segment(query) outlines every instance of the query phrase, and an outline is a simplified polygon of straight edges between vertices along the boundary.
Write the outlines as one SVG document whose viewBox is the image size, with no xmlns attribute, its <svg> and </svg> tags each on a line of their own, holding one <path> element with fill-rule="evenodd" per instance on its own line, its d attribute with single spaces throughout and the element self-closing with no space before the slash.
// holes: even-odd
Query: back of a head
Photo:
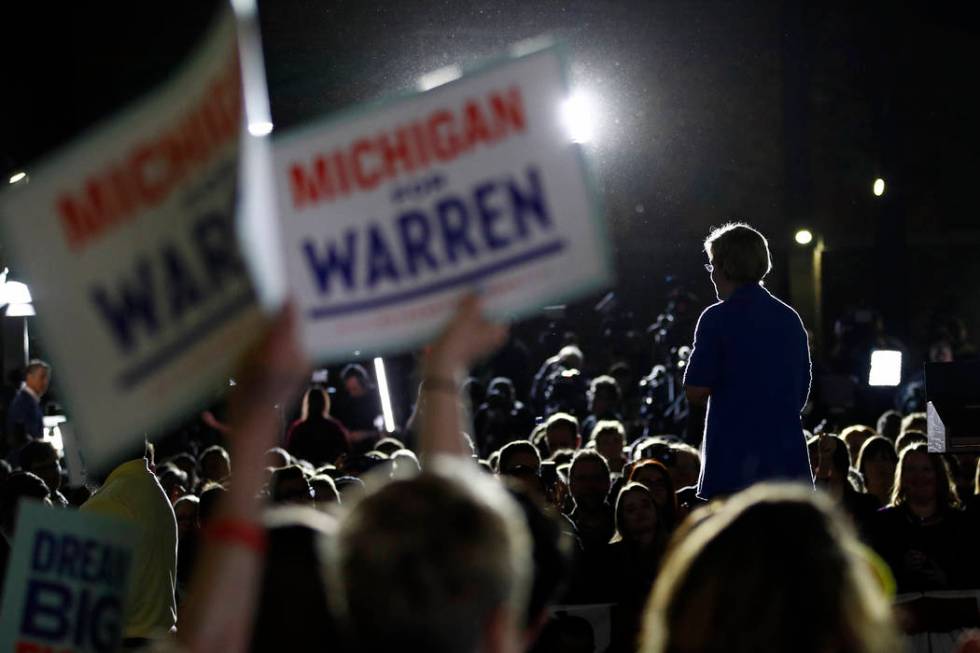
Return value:
<svg viewBox="0 0 980 653">
<path fill-rule="evenodd" d="M 877 421 L 876 430 L 881 436 L 885 437 L 894 442 L 901 433 L 902 416 L 898 411 L 892 410 L 888 410 L 881 415 Z"/>
<path fill-rule="evenodd" d="M 837 514 L 827 498 L 799 485 L 758 485 L 732 498 L 673 548 L 663 566 L 646 614 L 643 653 L 721 653 L 746 653 L 764 650 L 816 653 L 833 652 L 874 653 L 899 650 L 890 607 L 849 525 Z"/>
<path fill-rule="evenodd" d="M 411 480 L 396 480 L 365 496 L 342 520 L 332 551 L 330 594 L 350 638 L 362 652 L 377 653 L 399 650 L 447 653 L 478 650 L 486 623 L 500 609 L 511 609 L 517 622 L 522 621 L 530 567 L 527 531 L 517 507 L 499 484 L 473 470 L 464 479 L 458 474 L 424 472 Z"/>
<path fill-rule="evenodd" d="M 745 223 L 730 223 L 712 231 L 704 243 L 704 247 L 716 269 L 723 273 L 728 279 L 737 284 L 758 283 L 771 271 L 771 261 L 767 241 L 761 233 Z"/>
</svg>

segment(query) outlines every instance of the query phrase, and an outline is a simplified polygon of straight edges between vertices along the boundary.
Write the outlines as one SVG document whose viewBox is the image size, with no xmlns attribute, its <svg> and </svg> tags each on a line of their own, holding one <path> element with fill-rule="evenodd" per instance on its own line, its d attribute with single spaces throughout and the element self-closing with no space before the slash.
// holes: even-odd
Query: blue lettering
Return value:
<svg viewBox="0 0 980 653">
<path fill-rule="evenodd" d="M 186 311 L 192 309 L 203 300 L 202 292 L 197 287 L 187 262 L 179 251 L 172 245 L 167 245 L 162 252 L 163 263 L 166 275 L 169 306 L 172 316 L 177 319 L 181 318 Z"/>
<path fill-rule="evenodd" d="M 65 638 L 71 626 L 67 615 L 72 606 L 72 594 L 69 588 L 63 584 L 34 579 L 28 581 L 21 628 L 22 635 L 48 640 L 59 640 Z"/>
<path fill-rule="evenodd" d="M 235 245 L 237 241 L 226 216 L 214 212 L 206 215 L 195 224 L 193 235 L 198 254 L 214 290 L 220 289 L 226 280 L 239 280 L 245 273 L 245 268 Z"/>
<path fill-rule="evenodd" d="M 545 195 L 541 185 L 539 174 L 537 169 L 529 166 L 527 173 L 530 188 L 523 192 L 514 179 L 507 182 L 519 237 L 524 238 L 528 235 L 527 216 L 529 215 L 537 220 L 541 227 L 548 229 L 552 226 L 551 220 L 545 202 Z"/>
<path fill-rule="evenodd" d="M 54 565 L 56 546 L 56 539 L 53 534 L 40 528 L 36 533 L 33 550 L 32 563 L 32 569 L 36 571 L 43 572 L 49 571 Z"/>
<path fill-rule="evenodd" d="M 478 210 L 484 239 L 490 249 L 495 250 L 508 247 L 509 241 L 498 234 L 494 232 L 494 223 L 499 221 L 502 214 L 498 209 L 490 205 L 488 196 L 496 190 L 496 183 L 488 182 L 477 187 L 474 192 L 474 197 Z"/>
<path fill-rule="evenodd" d="M 97 286 L 91 290 L 91 297 L 102 316 L 109 325 L 117 343 L 123 351 L 128 352 L 134 348 L 134 331 L 142 323 L 148 335 L 154 335 L 160 328 L 155 303 L 151 263 L 143 257 L 136 262 L 135 278 L 121 281 L 118 288 L 119 298 L 114 301 L 104 287 Z"/>
<path fill-rule="evenodd" d="M 436 211 L 447 256 L 450 262 L 456 263 L 458 259 L 457 251 L 461 249 L 471 257 L 475 257 L 477 253 L 477 248 L 470 239 L 469 234 L 470 225 L 468 212 L 464 203 L 456 197 L 450 196 L 438 202 L 436 206 Z"/>
<path fill-rule="evenodd" d="M 78 555 L 83 552 L 79 548 L 79 543 L 71 534 L 62 536 L 57 574 L 60 576 L 67 576 L 75 579 L 78 575 Z"/>
<path fill-rule="evenodd" d="M 355 257 L 356 233 L 352 228 L 345 232 L 343 250 L 333 241 L 328 242 L 326 255 L 321 257 L 317 252 L 315 244 L 310 240 L 306 240 L 303 244 L 303 251 L 312 270 L 321 294 L 328 294 L 331 289 L 331 277 L 339 273 L 346 288 L 350 289 L 354 284 L 354 261 Z"/>
<path fill-rule="evenodd" d="M 373 289 L 385 276 L 396 282 L 400 279 L 395 264 L 380 227 L 376 224 L 372 224 L 369 228 L 368 263 L 368 286 Z"/>
<path fill-rule="evenodd" d="M 115 596 L 102 596 L 95 603 L 91 612 L 91 624 L 90 638 L 94 650 L 100 653 L 109 653 L 115 650 L 115 646 L 122 634 L 122 606 L 119 598 Z"/>
<path fill-rule="evenodd" d="M 438 264 L 430 249 L 431 228 L 425 214 L 416 211 L 401 214 L 398 218 L 398 225 L 408 271 L 412 275 L 418 275 L 418 261 L 422 260 L 432 270 L 438 269 Z"/>
</svg>

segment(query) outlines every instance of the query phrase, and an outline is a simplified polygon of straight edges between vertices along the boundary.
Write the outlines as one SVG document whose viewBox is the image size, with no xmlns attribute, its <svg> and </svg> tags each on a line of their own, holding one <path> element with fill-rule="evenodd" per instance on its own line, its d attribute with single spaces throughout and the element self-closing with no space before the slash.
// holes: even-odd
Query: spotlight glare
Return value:
<svg viewBox="0 0 980 653">
<path fill-rule="evenodd" d="M 585 143 L 590 141 L 594 138 L 595 116 L 595 108 L 594 103 L 589 96 L 581 92 L 577 92 L 563 102 L 561 109 L 561 119 L 572 141 L 576 143 Z"/>
<path fill-rule="evenodd" d="M 9 176 L 9 184 L 15 184 L 24 180 L 27 178 L 27 173 L 23 171 L 19 171 Z"/>
<path fill-rule="evenodd" d="M 895 350 L 873 350 L 871 354 L 871 364 L 868 383 L 871 386 L 898 386 L 901 382 L 902 352 Z"/>
<path fill-rule="evenodd" d="M 423 75 L 418 79 L 417 84 L 418 89 L 424 92 L 458 79 L 462 76 L 462 69 L 457 65 L 448 65 L 431 72 Z"/>
<path fill-rule="evenodd" d="M 273 128 L 272 122 L 266 121 L 256 121 L 254 122 L 250 122 L 248 126 L 248 130 L 251 135 L 258 137 L 267 136 L 272 132 Z"/>
<path fill-rule="evenodd" d="M 795 241 L 800 245 L 806 245 L 810 244 L 813 240 L 813 235 L 811 231 L 807 229 L 801 229 L 796 232 L 795 237 Z"/>
<path fill-rule="evenodd" d="M 885 190 L 885 182 L 883 178 L 878 178 L 874 180 L 873 188 L 873 192 L 875 196 L 880 197 L 884 194 Z"/>
<path fill-rule="evenodd" d="M 383 358 L 377 356 L 374 360 L 375 370 L 378 383 L 378 389 L 380 396 L 384 421 L 385 430 L 390 433 L 395 431 L 395 426 L 392 407 L 384 362 Z"/>
</svg>

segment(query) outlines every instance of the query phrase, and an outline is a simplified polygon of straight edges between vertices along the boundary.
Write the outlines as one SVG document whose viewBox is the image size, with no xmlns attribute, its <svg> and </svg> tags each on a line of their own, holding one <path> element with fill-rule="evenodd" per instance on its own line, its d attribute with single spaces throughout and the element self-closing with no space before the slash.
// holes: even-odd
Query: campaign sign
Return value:
<svg viewBox="0 0 980 653">
<path fill-rule="evenodd" d="M 135 528 L 124 521 L 106 516 L 56 508 L 25 500 L 20 505 L 15 537 L 7 571 L 0 608 L 0 651 L 16 653 L 108 653 L 117 650 L 122 633 L 126 595 L 136 536 Z"/>
<path fill-rule="evenodd" d="M 273 155 L 287 277 L 302 314 L 304 340 L 309 351 L 322 360 L 404 349 L 429 340 L 447 319 L 463 292 L 479 290 L 491 315 L 511 319 L 609 284 L 611 277 L 604 226 L 588 188 L 583 159 L 560 118 L 562 105 L 568 96 L 560 54 L 553 48 L 495 64 L 427 92 L 288 132 L 274 141 Z"/>
<path fill-rule="evenodd" d="M 105 467 L 125 444 L 131 444 L 198 404 L 213 390 L 226 385 L 232 365 L 257 334 L 262 318 L 234 230 L 239 142 L 242 129 L 241 88 L 234 19 L 228 9 L 185 65 L 158 89 L 31 171 L 29 184 L 12 186 L 0 199 L 4 243 L 33 294 L 39 328 L 54 366 L 53 377 L 63 392 L 89 467 Z"/>
</svg>

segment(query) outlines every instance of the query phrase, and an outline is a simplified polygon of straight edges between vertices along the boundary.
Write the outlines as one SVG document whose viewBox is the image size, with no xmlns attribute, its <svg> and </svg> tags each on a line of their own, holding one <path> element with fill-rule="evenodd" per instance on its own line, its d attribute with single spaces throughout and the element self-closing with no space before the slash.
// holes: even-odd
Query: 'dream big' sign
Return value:
<svg viewBox="0 0 980 653">
<path fill-rule="evenodd" d="M 41 332 L 54 365 L 53 377 L 65 395 L 89 467 L 101 468 L 128 439 L 139 438 L 200 401 L 227 380 L 229 370 L 261 321 L 251 282 L 239 251 L 234 225 L 241 116 L 241 89 L 234 20 L 228 9 L 185 66 L 164 85 L 31 172 L 30 184 L 11 188 L 0 200 L 5 244 L 15 257 L 18 277 L 27 281 L 33 292 Z"/>
<path fill-rule="evenodd" d="M 302 313 L 306 346 L 318 358 L 343 358 L 355 351 L 377 353 L 416 345 L 431 337 L 446 319 L 462 292 L 478 289 L 491 313 L 500 317 L 514 317 L 595 289 L 610 282 L 604 228 L 588 192 L 581 154 L 559 121 L 561 104 L 567 96 L 558 52 L 549 49 L 491 67 L 426 93 L 390 103 L 357 116 L 340 118 L 289 133 L 274 142 L 275 170 L 288 276 Z"/>
<path fill-rule="evenodd" d="M 116 651 L 121 637 L 136 534 L 134 526 L 115 518 L 70 510 L 57 509 L 31 501 L 25 501 L 20 504 L 17 524 L 0 606 L 0 650 L 15 653 L 109 653 Z"/>
</svg>

